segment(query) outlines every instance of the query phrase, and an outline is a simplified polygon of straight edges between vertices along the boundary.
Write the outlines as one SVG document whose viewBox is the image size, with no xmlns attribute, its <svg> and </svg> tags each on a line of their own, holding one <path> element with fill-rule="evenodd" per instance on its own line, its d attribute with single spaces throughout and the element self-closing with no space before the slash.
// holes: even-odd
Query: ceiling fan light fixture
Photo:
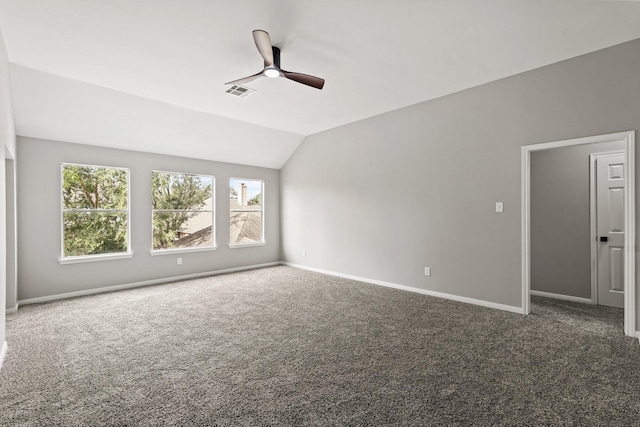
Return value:
<svg viewBox="0 0 640 427">
<path fill-rule="evenodd" d="M 264 68 L 259 72 L 253 75 L 225 83 L 239 85 L 256 79 L 260 77 L 267 77 L 272 78 L 281 77 L 318 89 L 322 89 L 325 83 L 324 79 L 310 75 L 282 70 L 280 67 L 280 49 L 272 44 L 269 34 L 263 30 L 254 30 L 253 35 L 254 41 L 258 50 L 264 61 Z"/>
<path fill-rule="evenodd" d="M 264 74 L 268 77 L 274 78 L 275 77 L 279 77 L 280 75 L 280 71 L 274 68 L 267 68 L 264 70 Z"/>
</svg>

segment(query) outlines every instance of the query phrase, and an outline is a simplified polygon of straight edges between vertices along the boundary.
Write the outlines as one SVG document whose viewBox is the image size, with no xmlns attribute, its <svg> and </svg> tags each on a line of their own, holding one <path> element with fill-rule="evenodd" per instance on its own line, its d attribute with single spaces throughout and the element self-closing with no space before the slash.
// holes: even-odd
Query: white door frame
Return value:
<svg viewBox="0 0 640 427">
<path fill-rule="evenodd" d="M 626 165 L 624 172 L 625 180 L 624 199 L 625 221 L 624 274 L 624 334 L 630 336 L 636 337 L 636 328 L 635 293 L 636 289 L 635 270 L 635 149 L 635 130 L 617 133 L 559 141 L 529 145 L 521 147 L 521 166 L 522 180 L 521 198 L 522 284 L 522 308 L 524 314 L 530 314 L 530 265 L 531 261 L 530 244 L 530 203 L 530 170 L 531 152 L 570 146 L 618 141 L 625 143 Z"/>
<path fill-rule="evenodd" d="M 591 276 L 591 304 L 598 304 L 598 249 L 599 247 L 597 227 L 597 189 L 596 159 L 602 157 L 624 154 L 626 163 L 626 156 L 625 151 L 616 150 L 589 154 L 590 169 L 589 170 L 590 187 L 589 191 L 590 197 L 590 222 Z"/>
</svg>

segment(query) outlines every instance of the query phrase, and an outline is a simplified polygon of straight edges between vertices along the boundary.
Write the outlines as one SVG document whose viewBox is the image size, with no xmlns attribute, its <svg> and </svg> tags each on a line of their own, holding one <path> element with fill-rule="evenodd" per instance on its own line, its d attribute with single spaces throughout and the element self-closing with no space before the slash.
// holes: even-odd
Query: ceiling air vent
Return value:
<svg viewBox="0 0 640 427">
<path fill-rule="evenodd" d="M 227 93 L 244 98 L 254 93 L 256 91 L 255 90 L 245 87 L 237 85 L 233 85 L 233 86 L 229 88 L 226 92 Z"/>
</svg>

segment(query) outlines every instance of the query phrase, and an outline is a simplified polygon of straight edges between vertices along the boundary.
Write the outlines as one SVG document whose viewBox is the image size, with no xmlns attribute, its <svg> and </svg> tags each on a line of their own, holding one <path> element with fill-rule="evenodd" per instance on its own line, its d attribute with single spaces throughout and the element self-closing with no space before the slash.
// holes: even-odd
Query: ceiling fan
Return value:
<svg viewBox="0 0 640 427">
<path fill-rule="evenodd" d="M 272 77 L 282 77 L 319 89 L 323 88 L 325 80 L 321 78 L 301 73 L 285 71 L 280 68 L 280 48 L 272 46 L 270 36 L 266 31 L 260 30 L 253 30 L 253 37 L 258 50 L 264 61 L 264 69 L 260 72 L 250 76 L 225 83 L 226 84 L 240 84 L 251 81 L 261 76 Z"/>
</svg>

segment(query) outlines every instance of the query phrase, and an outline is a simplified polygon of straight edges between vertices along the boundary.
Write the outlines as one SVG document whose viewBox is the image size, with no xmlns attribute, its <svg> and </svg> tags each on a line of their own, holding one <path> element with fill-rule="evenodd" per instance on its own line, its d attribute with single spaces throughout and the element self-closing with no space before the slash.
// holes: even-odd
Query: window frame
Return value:
<svg viewBox="0 0 640 427">
<path fill-rule="evenodd" d="M 131 194 L 130 187 L 131 179 L 130 169 L 125 167 L 119 167 L 98 165 L 82 163 L 65 162 L 61 162 L 60 167 L 60 180 L 59 184 L 60 192 L 60 256 L 58 260 L 60 264 L 71 264 L 132 258 L 133 254 L 131 247 L 131 205 L 130 200 Z M 127 249 L 125 252 L 118 252 L 98 254 L 90 254 L 75 256 L 65 256 L 65 225 L 64 227 L 65 212 L 126 212 L 127 231 L 127 237 L 126 241 Z M 104 169 L 124 170 L 126 173 L 127 209 L 66 209 L 64 197 L 64 170 L 65 166 L 74 166 Z"/>
<path fill-rule="evenodd" d="M 151 213 L 150 218 L 151 240 L 150 256 L 156 256 L 167 255 L 179 253 L 198 252 L 217 250 L 217 238 L 216 215 L 216 179 L 214 175 L 209 175 L 200 173 L 178 172 L 159 170 L 153 169 L 151 172 Z M 153 245 L 154 235 L 154 225 L 153 221 L 155 212 L 206 212 L 209 210 L 190 210 L 168 209 L 153 209 L 153 173 L 161 173 L 175 175 L 185 175 L 211 178 L 211 193 L 212 205 L 211 210 L 212 246 L 177 248 L 154 249 Z"/>
<path fill-rule="evenodd" d="M 265 192 L 265 180 L 253 178 L 249 178 L 229 177 L 229 187 L 231 187 L 231 180 L 244 181 L 256 181 L 261 183 L 261 230 L 261 241 L 257 242 L 243 243 L 231 243 L 231 224 L 230 217 L 232 212 L 234 212 L 229 204 L 229 229 L 229 238 L 228 247 L 231 249 L 251 247 L 262 246 L 266 245 L 265 220 L 265 199 L 266 201 Z"/>
</svg>

